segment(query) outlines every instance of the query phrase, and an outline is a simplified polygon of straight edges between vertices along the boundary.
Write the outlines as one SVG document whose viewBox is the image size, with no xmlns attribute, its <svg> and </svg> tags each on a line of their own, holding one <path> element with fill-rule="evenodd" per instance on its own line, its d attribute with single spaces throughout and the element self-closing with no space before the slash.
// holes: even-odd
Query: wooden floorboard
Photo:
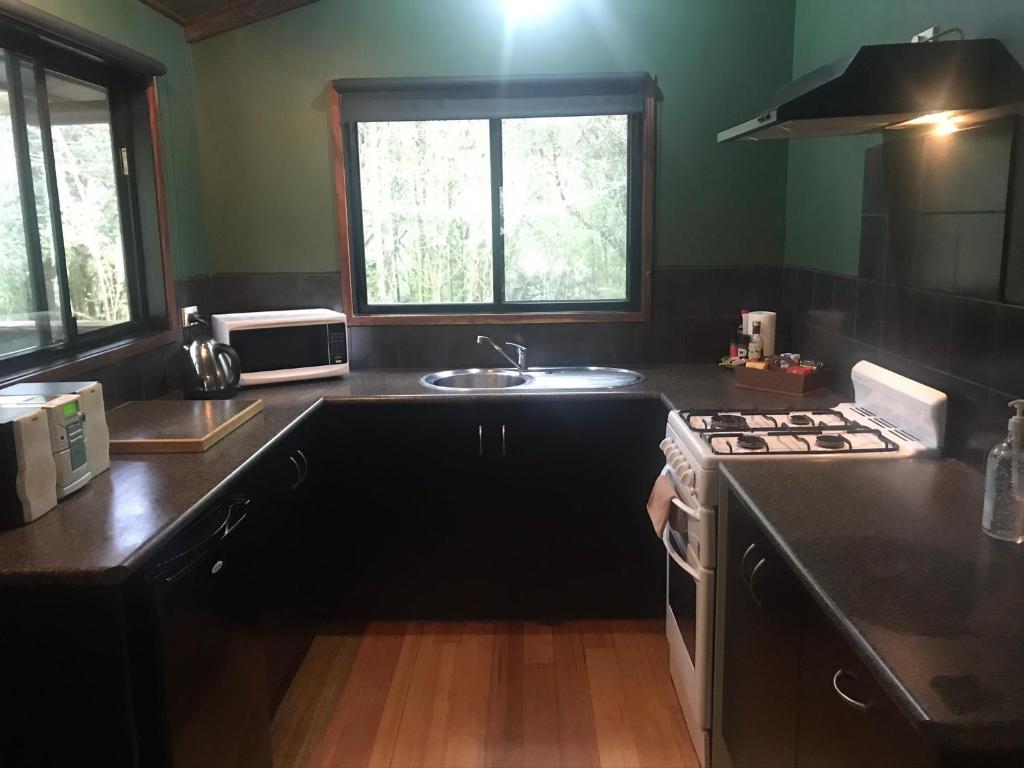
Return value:
<svg viewBox="0 0 1024 768">
<path fill-rule="evenodd" d="M 620 766 L 697 768 L 698 764 L 669 678 L 664 625 L 661 621 L 583 621 L 548 624 L 494 622 L 458 623 L 372 623 L 360 637 L 349 634 L 317 636 L 272 724 L 276 768 L 305 768 L 309 766 L 424 768 L 608 768 Z"/>
</svg>

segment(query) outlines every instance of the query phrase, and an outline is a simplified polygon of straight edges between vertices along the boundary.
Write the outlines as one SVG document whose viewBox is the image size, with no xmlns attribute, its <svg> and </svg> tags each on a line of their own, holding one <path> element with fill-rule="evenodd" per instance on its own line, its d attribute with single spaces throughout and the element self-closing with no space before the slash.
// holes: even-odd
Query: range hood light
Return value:
<svg viewBox="0 0 1024 768">
<path fill-rule="evenodd" d="M 942 111 L 923 115 L 891 126 L 894 128 L 900 128 L 917 126 L 922 125 L 931 125 L 944 123 L 954 117 L 954 113 L 947 111 Z"/>
<path fill-rule="evenodd" d="M 965 119 L 964 115 L 951 111 L 941 111 L 927 114 L 888 126 L 889 129 L 900 129 L 927 126 L 931 126 L 934 135 L 947 135 L 960 130 Z"/>
</svg>

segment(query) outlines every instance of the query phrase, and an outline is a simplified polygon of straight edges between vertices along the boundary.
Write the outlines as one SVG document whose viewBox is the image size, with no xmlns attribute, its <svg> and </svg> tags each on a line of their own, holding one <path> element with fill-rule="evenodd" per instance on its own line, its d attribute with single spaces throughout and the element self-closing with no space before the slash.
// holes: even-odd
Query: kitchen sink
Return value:
<svg viewBox="0 0 1024 768">
<path fill-rule="evenodd" d="M 585 366 L 581 367 L 553 367 L 531 368 L 525 371 L 518 371 L 514 369 L 459 369 L 431 373 L 421 378 L 419 382 L 431 389 L 460 392 L 488 390 L 502 390 L 512 388 L 534 390 L 607 389 L 627 386 L 641 382 L 645 377 L 638 372 L 627 369 Z"/>
<path fill-rule="evenodd" d="M 510 370 L 494 369 L 461 369 L 433 373 L 421 378 L 421 383 L 427 387 L 446 390 L 463 391 L 502 389 L 521 386 L 528 383 L 532 380 L 530 376 Z"/>
</svg>

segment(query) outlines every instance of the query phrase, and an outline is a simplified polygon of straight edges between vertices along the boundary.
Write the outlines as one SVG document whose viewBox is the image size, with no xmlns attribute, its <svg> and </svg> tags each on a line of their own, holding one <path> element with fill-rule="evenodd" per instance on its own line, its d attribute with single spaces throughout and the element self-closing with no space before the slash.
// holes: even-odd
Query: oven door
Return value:
<svg viewBox="0 0 1024 768">
<path fill-rule="evenodd" d="M 709 748 L 709 732 L 711 717 L 712 659 L 714 616 L 714 571 L 702 566 L 693 549 L 687 546 L 686 539 L 670 526 L 665 526 L 662 539 L 667 553 L 667 599 L 666 618 L 670 671 L 695 747 L 705 764 Z"/>
</svg>

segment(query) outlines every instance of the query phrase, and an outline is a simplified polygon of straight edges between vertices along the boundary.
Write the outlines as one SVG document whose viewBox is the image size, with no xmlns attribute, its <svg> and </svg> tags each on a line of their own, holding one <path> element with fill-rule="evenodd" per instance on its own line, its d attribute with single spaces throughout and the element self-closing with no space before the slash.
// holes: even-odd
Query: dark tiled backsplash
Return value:
<svg viewBox="0 0 1024 768">
<path fill-rule="evenodd" d="M 531 365 L 580 364 L 628 365 L 668 362 L 714 362 L 726 351 L 728 340 L 738 323 L 739 308 L 776 309 L 782 297 L 782 269 L 778 267 L 744 267 L 730 268 L 666 267 L 654 269 L 651 323 L 618 323 L 415 326 L 357 326 L 350 329 L 352 368 L 406 368 L 453 367 L 494 365 L 501 361 L 492 350 L 475 344 L 475 337 L 481 334 L 526 345 Z M 210 280 L 210 307 L 213 312 L 253 311 L 288 308 L 341 307 L 340 275 L 335 273 L 274 274 L 238 273 L 213 275 Z"/>
<path fill-rule="evenodd" d="M 833 387 L 852 396 L 848 369 L 864 358 L 947 393 L 949 400 L 946 453 L 980 466 L 992 445 L 1003 437 L 1010 413 L 1005 403 L 1024 394 L 1024 308 L 935 291 L 919 290 L 872 280 L 788 267 L 784 271 L 785 343 L 806 355 L 832 363 L 837 367 Z"/>
</svg>

